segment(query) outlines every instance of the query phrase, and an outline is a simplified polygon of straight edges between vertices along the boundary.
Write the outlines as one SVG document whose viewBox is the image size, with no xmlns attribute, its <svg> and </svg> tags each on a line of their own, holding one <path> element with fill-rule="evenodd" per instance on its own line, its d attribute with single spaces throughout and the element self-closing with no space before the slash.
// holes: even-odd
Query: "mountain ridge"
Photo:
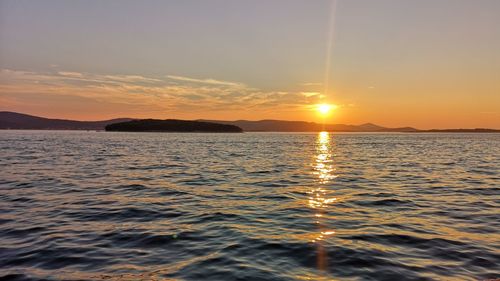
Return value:
<svg viewBox="0 0 500 281">
<path fill-rule="evenodd" d="M 268 119 L 255 121 L 245 120 L 226 121 L 222 120 L 198 119 L 193 121 L 207 122 L 237 126 L 248 132 L 313 132 L 324 131 L 351 132 L 434 132 L 438 133 L 443 132 L 500 132 L 500 130 L 494 129 L 477 128 L 473 129 L 441 129 L 421 130 L 411 127 L 404 127 L 392 128 L 380 126 L 372 123 L 366 123 L 358 125 L 340 124 L 321 124 L 313 122 L 303 121 L 292 121 Z M 8 111 L 0 111 L 0 129 L 57 130 L 104 130 L 106 126 L 111 124 L 136 120 L 143 120 L 145 119 L 127 118 L 120 118 L 98 121 L 81 121 L 62 119 L 55 119 Z"/>
<path fill-rule="evenodd" d="M 103 130 L 106 125 L 133 120 L 130 118 L 120 118 L 98 121 L 81 121 L 62 119 L 56 119 L 40 117 L 32 115 L 7 111 L 0 111 L 0 129 L 21 129 L 44 130 L 48 129 L 63 130 Z"/>
</svg>

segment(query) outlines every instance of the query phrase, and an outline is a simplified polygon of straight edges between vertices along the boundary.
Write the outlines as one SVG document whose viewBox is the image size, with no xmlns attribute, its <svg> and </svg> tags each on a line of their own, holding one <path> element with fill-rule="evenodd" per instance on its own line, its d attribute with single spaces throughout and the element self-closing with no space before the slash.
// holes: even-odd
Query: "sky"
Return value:
<svg viewBox="0 0 500 281">
<path fill-rule="evenodd" d="M 83 120 L 100 120 L 120 117 L 236 120 L 241 119 L 255 120 L 266 119 L 322 121 L 314 109 L 317 103 L 330 103 L 338 106 L 327 118 L 327 123 L 359 124 L 370 122 L 389 127 L 411 126 L 423 129 L 434 128 L 500 128 L 500 0 L 184 0 L 180 1 L 76 0 L 0 0 L 0 109 L 47 117 Z"/>
</svg>

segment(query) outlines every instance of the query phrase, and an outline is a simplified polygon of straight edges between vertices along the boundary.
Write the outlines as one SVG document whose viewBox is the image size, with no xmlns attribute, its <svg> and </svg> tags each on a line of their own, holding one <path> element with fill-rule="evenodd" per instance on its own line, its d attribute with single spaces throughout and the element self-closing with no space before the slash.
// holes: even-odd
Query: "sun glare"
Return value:
<svg viewBox="0 0 500 281">
<path fill-rule="evenodd" d="M 335 105 L 325 104 L 318 104 L 317 106 L 317 110 L 320 114 L 325 115 L 326 115 L 332 110 L 336 108 L 336 106 Z"/>
</svg>

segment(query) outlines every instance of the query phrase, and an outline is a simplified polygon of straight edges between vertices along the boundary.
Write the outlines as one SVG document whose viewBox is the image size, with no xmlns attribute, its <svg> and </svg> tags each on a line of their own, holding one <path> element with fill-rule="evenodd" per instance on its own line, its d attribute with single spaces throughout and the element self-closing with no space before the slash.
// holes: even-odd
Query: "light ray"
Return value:
<svg viewBox="0 0 500 281">
<path fill-rule="evenodd" d="M 327 33 L 327 42 L 325 52 L 325 62 L 324 85 L 324 96 L 327 96 L 329 94 L 330 74 L 332 66 L 332 61 L 331 63 L 335 36 L 335 21 L 337 5 L 337 0 L 331 0 L 330 5 L 330 15 L 328 28 Z"/>
</svg>

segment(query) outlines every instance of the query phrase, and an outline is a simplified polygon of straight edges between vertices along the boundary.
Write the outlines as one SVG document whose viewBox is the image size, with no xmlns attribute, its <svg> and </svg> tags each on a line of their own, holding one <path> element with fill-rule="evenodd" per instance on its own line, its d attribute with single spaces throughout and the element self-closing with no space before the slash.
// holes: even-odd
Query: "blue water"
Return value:
<svg viewBox="0 0 500 281">
<path fill-rule="evenodd" d="M 354 280 L 480 280 L 500 277 L 500 134 L 291 134 L 257 133 L 230 134 L 121 133 L 45 131 L 0 131 L 0 279 L 9 280 Z"/>
</svg>

